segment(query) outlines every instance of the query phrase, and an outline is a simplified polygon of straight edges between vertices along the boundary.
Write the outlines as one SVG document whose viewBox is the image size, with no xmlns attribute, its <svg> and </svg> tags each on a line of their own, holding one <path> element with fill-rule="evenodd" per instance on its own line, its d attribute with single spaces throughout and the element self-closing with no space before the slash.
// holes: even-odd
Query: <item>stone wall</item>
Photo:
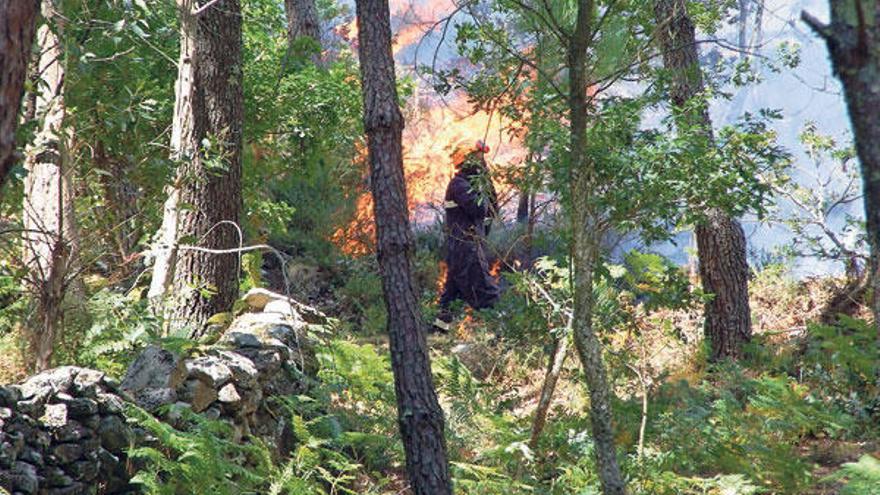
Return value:
<svg viewBox="0 0 880 495">
<path fill-rule="evenodd" d="M 132 363 L 121 383 L 98 371 L 68 366 L 43 372 L 19 384 L 0 387 L 0 487 L 14 494 L 105 494 L 128 493 L 131 467 L 126 454 L 131 447 L 149 442 L 148 436 L 124 416 L 128 403 L 144 408 L 175 426 L 181 426 L 181 408 L 187 408 L 208 418 L 225 421 L 232 425 L 236 442 L 256 435 L 270 443 L 278 456 L 285 456 L 293 446 L 294 439 L 284 414 L 278 414 L 277 397 L 303 393 L 313 381 L 317 366 L 308 328 L 310 324 L 326 324 L 326 318 L 315 310 L 279 295 L 256 288 L 244 297 L 248 311 L 238 317 L 219 335 L 216 343 L 184 357 L 157 347 L 147 347 Z"/>
</svg>

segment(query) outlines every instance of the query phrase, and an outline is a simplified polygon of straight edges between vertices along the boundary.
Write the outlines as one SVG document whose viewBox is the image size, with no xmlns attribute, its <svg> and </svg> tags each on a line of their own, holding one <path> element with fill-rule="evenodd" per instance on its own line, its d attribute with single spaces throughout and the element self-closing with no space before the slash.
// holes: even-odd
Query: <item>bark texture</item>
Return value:
<svg viewBox="0 0 880 495">
<path fill-rule="evenodd" d="M 598 212 L 594 210 L 596 185 L 595 167 L 586 154 L 587 116 L 588 107 L 587 92 L 589 88 L 586 63 L 593 26 L 595 6 L 593 0 L 579 0 L 575 31 L 568 48 L 569 92 L 569 103 L 571 134 L 571 166 L 572 170 L 571 193 L 574 276 L 574 302 L 573 335 L 575 347 L 583 369 L 590 395 L 592 430 L 600 478 L 604 495 L 621 495 L 627 492 L 619 467 L 614 441 L 611 393 L 602 354 L 602 347 L 593 327 L 592 317 L 594 302 L 593 292 L 594 274 L 599 260 L 601 230 L 598 226 Z"/>
<path fill-rule="evenodd" d="M 7 177 L 15 163 L 15 136 L 19 118 L 19 111 L 24 90 L 24 85 L 34 37 L 40 2 L 36 0 L 0 0 L 0 189 L 4 185 Z"/>
<path fill-rule="evenodd" d="M 551 404 L 558 380 L 561 374 L 564 363 L 568 353 L 569 344 L 569 340 L 568 336 L 564 335 L 554 341 L 554 347 L 542 387 L 538 405 L 536 407 L 535 415 L 532 424 L 529 447 L 534 450 L 537 448 L 540 437 L 546 423 L 547 415 Z"/>
<path fill-rule="evenodd" d="M 880 33 L 880 0 L 841 0 L 830 2 L 831 25 L 824 25 L 807 13 L 803 13 L 803 19 L 826 41 L 835 74 L 842 82 L 848 110 L 854 133 L 856 149 L 860 162 L 863 184 L 863 197 L 867 231 L 870 249 L 870 284 L 872 295 L 871 306 L 880 343 L 880 116 Z"/>
<path fill-rule="evenodd" d="M 289 45 L 292 45 L 299 37 L 307 37 L 313 39 L 320 47 L 321 39 L 321 29 L 319 17 L 315 2 L 314 0 L 285 0 L 285 10 L 288 23 L 287 28 Z"/>
<path fill-rule="evenodd" d="M 706 220 L 695 227 L 701 281 L 704 291 L 713 295 L 713 299 L 706 304 L 704 333 L 711 349 L 710 359 L 737 358 L 742 354 L 743 346 L 751 340 L 751 319 L 748 290 L 748 269 L 745 234 L 739 222 L 722 211 L 713 208 L 706 212 Z M 670 98 L 680 126 L 701 129 L 705 136 L 705 147 L 714 147 L 712 124 L 707 107 L 691 105 L 687 103 L 703 91 L 702 72 L 699 63 L 694 27 L 687 13 L 685 0 L 656 0 L 655 13 L 658 29 L 657 37 L 662 51 L 664 64 L 671 77 Z"/>
<path fill-rule="evenodd" d="M 51 1 L 43 3 L 43 14 L 48 22 L 40 27 L 37 35 L 39 54 L 37 66 L 40 77 L 34 107 L 35 116 L 41 120 L 40 128 L 26 150 L 23 215 L 23 261 L 28 273 L 25 283 L 28 290 L 35 295 L 37 307 L 32 321 L 28 324 L 36 370 L 40 371 L 49 368 L 55 340 L 62 324 L 64 299 L 69 286 L 78 249 L 78 240 L 73 201 L 72 172 L 66 165 L 66 138 L 63 126 L 66 113 L 63 91 L 65 69 L 60 38 L 63 33 L 63 24 Z"/>
<path fill-rule="evenodd" d="M 384 296 L 388 315 L 388 328 L 398 413 L 398 421 L 406 457 L 407 475 L 413 495 L 444 495 L 452 493 L 444 433 L 444 416 L 438 402 L 432 378 L 424 327 L 412 271 L 413 237 L 410 226 L 402 157 L 402 131 L 404 124 L 397 97 L 394 62 L 392 57 L 390 19 L 388 0 L 357 0 L 357 9 L 360 64 L 364 104 L 364 115 L 377 236 L 377 256 L 382 276 Z"/>
<path fill-rule="evenodd" d="M 194 244 L 202 249 L 225 250 L 237 248 L 240 242 L 238 224 L 241 207 L 241 162 L 243 111 L 241 4 L 239 0 L 219 0 L 202 9 L 209 1 L 178 0 L 182 31 L 181 64 L 176 90 L 175 121 L 172 137 L 172 149 L 179 162 L 176 182 L 167 202 L 163 227 L 176 232 L 172 246 L 177 246 L 176 255 L 172 257 L 174 298 L 167 316 L 172 330 L 189 327 L 192 336 L 200 336 L 207 320 L 212 316 L 230 309 L 238 294 L 238 254 L 232 253 L 222 254 L 182 248 L 176 244 Z"/>
</svg>

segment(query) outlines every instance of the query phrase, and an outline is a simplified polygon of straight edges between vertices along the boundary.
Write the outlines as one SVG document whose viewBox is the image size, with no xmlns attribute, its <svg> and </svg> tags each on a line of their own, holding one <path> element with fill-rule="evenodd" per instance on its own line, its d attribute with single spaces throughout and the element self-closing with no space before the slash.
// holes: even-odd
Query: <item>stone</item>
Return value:
<svg viewBox="0 0 880 495">
<path fill-rule="evenodd" d="M 114 394 L 98 393 L 97 395 L 99 414 L 121 414 L 124 410 L 124 403 L 120 397 Z"/>
<path fill-rule="evenodd" d="M 27 494 L 33 494 L 38 492 L 40 482 L 36 467 L 28 463 L 19 461 L 14 463 L 12 467 L 6 475 L 8 480 L 8 484 L 13 490 Z"/>
<path fill-rule="evenodd" d="M 52 435 L 57 442 L 75 442 L 92 436 L 92 432 L 87 429 L 80 423 L 78 421 L 70 420 L 64 425 L 54 431 Z"/>
<path fill-rule="evenodd" d="M 229 383 L 220 389 L 218 393 L 218 400 L 223 403 L 229 405 L 235 405 L 241 402 L 241 397 L 233 384 Z"/>
<path fill-rule="evenodd" d="M 160 407 L 171 404 L 177 401 L 177 394 L 175 390 L 170 388 L 160 388 L 158 389 L 147 389 L 140 392 L 135 396 L 135 400 L 138 405 L 148 411 L 153 412 L 157 411 Z"/>
<path fill-rule="evenodd" d="M 69 416 L 77 419 L 89 416 L 98 413 L 98 407 L 97 402 L 89 398 L 71 398 L 71 399 L 63 401 L 67 406 Z"/>
<path fill-rule="evenodd" d="M 231 371 L 233 376 L 233 381 L 239 388 L 250 389 L 257 387 L 257 382 L 259 375 L 258 371 L 251 360 L 240 354 L 235 352 L 223 350 L 219 350 L 214 353 L 218 358 L 222 360 Z"/>
<path fill-rule="evenodd" d="M 136 396 L 139 392 L 150 389 L 175 389 L 182 383 L 186 376 L 186 369 L 184 363 L 176 354 L 155 346 L 149 346 L 140 354 L 129 367 L 121 384 L 121 389 Z"/>
<path fill-rule="evenodd" d="M 11 409 L 7 407 L 0 407 L 0 420 L 7 420 L 11 418 L 12 416 L 12 409 Z"/>
<path fill-rule="evenodd" d="M 121 452 L 130 446 L 131 438 L 131 430 L 121 417 L 113 415 L 102 417 L 98 431 L 101 444 L 104 448 L 111 452 Z"/>
<path fill-rule="evenodd" d="M 47 431 L 41 430 L 33 430 L 28 437 L 26 437 L 28 444 L 43 450 L 48 449 L 51 444 L 51 439 L 50 435 Z"/>
<path fill-rule="evenodd" d="M 105 378 L 105 374 L 99 371 L 90 369 L 80 369 L 74 378 L 73 385 L 74 391 L 80 396 L 94 398 L 97 391 Z"/>
<path fill-rule="evenodd" d="M 21 392 L 16 388 L 12 387 L 0 386 L 0 406 L 5 407 L 14 407 L 21 398 Z"/>
<path fill-rule="evenodd" d="M 186 382 L 180 395 L 182 400 L 189 403 L 193 411 L 197 413 L 204 410 L 214 402 L 218 397 L 217 391 L 212 387 L 200 380 L 196 379 L 191 379 Z"/>
<path fill-rule="evenodd" d="M 57 444 L 52 450 L 52 453 L 60 464 L 68 464 L 81 458 L 83 454 L 83 445 L 72 443 Z"/>
<path fill-rule="evenodd" d="M 42 372 L 28 379 L 19 386 L 23 398 L 27 399 L 40 396 L 54 394 L 67 391 L 73 383 L 77 373 L 81 368 L 70 366 L 64 366 Z"/>
<path fill-rule="evenodd" d="M 8 442 L 0 442 L 0 468 L 9 468 L 18 458 L 19 452 L 14 449 L 12 443 Z"/>
<path fill-rule="evenodd" d="M 218 420 L 221 416 L 221 410 L 216 407 L 212 407 L 206 410 L 205 410 L 203 414 L 205 418 L 214 421 Z"/>
<path fill-rule="evenodd" d="M 67 475 L 64 470 L 56 466 L 50 466 L 45 468 L 41 472 L 42 476 L 46 485 L 53 488 L 69 486 L 74 482 L 73 478 Z"/>
<path fill-rule="evenodd" d="M 281 360 L 277 351 L 273 349 L 240 349 L 238 352 L 252 361 L 256 369 L 263 375 L 270 375 L 279 370 L 281 365 Z"/>
<path fill-rule="evenodd" d="M 99 463 L 95 461 L 76 461 L 68 467 L 68 472 L 77 480 L 86 482 L 94 480 L 97 476 L 99 471 Z"/>
<path fill-rule="evenodd" d="M 253 288 L 246 293 L 243 300 L 248 307 L 253 311 L 266 311 L 267 305 L 274 301 L 283 301 L 292 307 L 301 320 L 309 323 L 322 324 L 327 322 L 327 317 L 321 312 L 316 309 L 280 294 L 268 290 L 263 288 Z"/>
<path fill-rule="evenodd" d="M 96 487 L 92 486 L 92 487 L 79 482 L 75 482 L 68 486 L 52 489 L 47 492 L 47 495 L 88 495 L 96 493 Z"/>
<path fill-rule="evenodd" d="M 289 300 L 279 299 L 275 299 L 270 301 L 264 306 L 263 311 L 265 313 L 278 313 L 298 319 L 298 314 Z"/>
<path fill-rule="evenodd" d="M 100 424 L 101 416 L 94 414 L 95 415 L 88 416 L 80 419 L 80 422 L 86 427 L 93 430 L 97 430 Z"/>
<path fill-rule="evenodd" d="M 238 332 L 227 332 L 225 340 L 235 348 L 258 348 L 262 347 L 262 344 L 258 337 L 250 333 Z"/>
<path fill-rule="evenodd" d="M 38 451 L 34 449 L 27 448 L 22 451 L 19 457 L 19 459 L 28 463 L 39 466 L 44 464 L 44 459 L 42 454 Z"/>
<path fill-rule="evenodd" d="M 232 379 L 232 370 L 222 362 L 216 356 L 203 356 L 186 362 L 186 366 L 187 374 L 190 379 L 195 378 L 204 382 L 211 387 L 218 388 L 227 383 Z"/>
<path fill-rule="evenodd" d="M 16 409 L 18 413 L 32 417 L 38 417 L 42 415 L 44 411 L 44 407 L 50 396 L 47 388 L 47 392 L 24 400 L 20 400 L 16 405 Z"/>
<path fill-rule="evenodd" d="M 42 424 L 49 428 L 59 428 L 65 425 L 68 420 L 68 410 L 66 404 L 47 404 L 44 409 L 44 413 L 39 419 Z"/>
</svg>

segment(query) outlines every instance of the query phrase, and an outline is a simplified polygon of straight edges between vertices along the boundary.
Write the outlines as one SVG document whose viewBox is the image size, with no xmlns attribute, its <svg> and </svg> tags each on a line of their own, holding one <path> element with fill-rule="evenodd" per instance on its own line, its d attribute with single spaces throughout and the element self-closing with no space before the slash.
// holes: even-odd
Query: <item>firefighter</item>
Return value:
<svg viewBox="0 0 880 495">
<path fill-rule="evenodd" d="M 450 306 L 455 300 L 462 300 L 475 310 L 490 307 L 498 300 L 499 287 L 490 272 L 485 250 L 485 240 L 498 209 L 497 196 L 491 181 L 484 155 L 490 150 L 482 141 L 464 141 L 457 144 L 450 155 L 456 172 L 448 185 L 445 196 L 445 225 L 447 277 L 440 300 L 440 313 L 434 323 L 435 329 L 445 332 L 449 330 L 452 317 Z"/>
</svg>

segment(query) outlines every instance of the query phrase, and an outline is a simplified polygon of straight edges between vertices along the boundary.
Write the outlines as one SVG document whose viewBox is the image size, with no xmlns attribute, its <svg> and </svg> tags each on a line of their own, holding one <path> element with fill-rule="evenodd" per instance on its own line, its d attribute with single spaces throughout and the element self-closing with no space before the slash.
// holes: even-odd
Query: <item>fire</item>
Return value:
<svg viewBox="0 0 880 495">
<path fill-rule="evenodd" d="M 497 280 L 499 278 L 502 266 L 502 260 L 499 258 L 497 258 L 490 267 L 489 272 L 491 276 Z"/>
<path fill-rule="evenodd" d="M 439 302 L 440 295 L 441 295 L 445 286 L 448 276 L 448 267 L 445 261 L 440 261 L 439 266 L 438 264 L 439 274 L 437 280 L 436 287 L 435 285 L 438 301 Z"/>
<path fill-rule="evenodd" d="M 442 101 L 429 90 L 417 87 L 416 93 L 408 103 L 405 112 L 406 126 L 403 132 L 404 165 L 409 209 L 412 221 L 418 225 L 428 224 L 438 219 L 443 210 L 442 206 L 446 187 L 454 172 L 449 156 L 451 145 L 463 139 L 482 140 L 492 149 L 486 158 L 491 170 L 520 162 L 524 156 L 523 147 L 514 139 L 509 138 L 504 131 L 510 124 L 498 115 L 482 111 L 476 113 L 464 94 L 452 94 Z M 396 32 L 393 42 L 394 53 L 414 44 L 437 27 L 436 22 L 453 12 L 456 7 L 453 0 L 391 0 L 392 26 Z M 356 212 L 351 223 L 333 234 L 332 239 L 346 254 L 361 255 L 373 252 L 375 244 L 375 227 L 372 217 L 372 197 L 365 191 L 356 201 Z M 335 29 L 344 38 L 355 44 L 358 33 L 356 19 Z M 502 199 L 510 187 L 496 181 L 496 188 Z"/>
</svg>

